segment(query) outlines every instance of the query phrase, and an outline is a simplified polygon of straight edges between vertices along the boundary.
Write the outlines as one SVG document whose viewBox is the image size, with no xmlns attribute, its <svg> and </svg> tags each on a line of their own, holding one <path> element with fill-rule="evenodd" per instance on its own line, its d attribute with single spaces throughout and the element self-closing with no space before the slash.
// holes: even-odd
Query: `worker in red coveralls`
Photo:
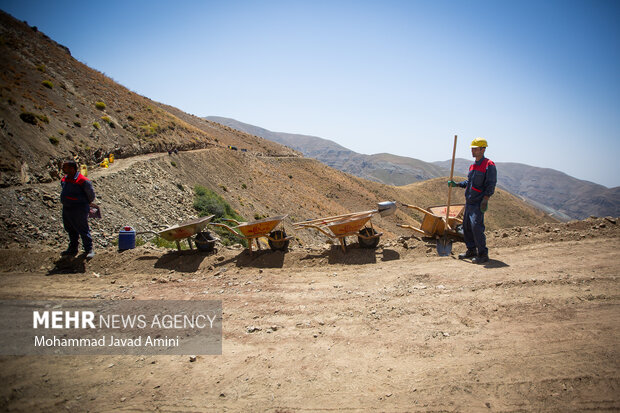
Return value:
<svg viewBox="0 0 620 413">
<path fill-rule="evenodd" d="M 61 201 L 63 206 L 62 215 L 64 228 L 67 232 L 69 236 L 69 245 L 67 249 L 60 254 L 64 256 L 75 256 L 78 251 L 79 238 L 81 238 L 84 251 L 87 259 L 91 259 L 95 255 L 88 222 L 88 217 L 90 209 L 90 204 L 95 200 L 95 193 L 91 181 L 85 177 L 79 172 L 77 162 L 70 160 L 63 163 L 62 169 L 65 174 L 61 181 L 62 188 L 61 195 Z"/>
<path fill-rule="evenodd" d="M 458 186 L 466 189 L 465 192 L 466 204 L 463 221 L 464 238 L 468 251 L 459 255 L 459 259 L 472 258 L 473 263 L 481 264 L 489 261 L 485 235 L 484 214 L 488 208 L 488 200 L 493 195 L 497 181 L 497 171 L 494 162 L 483 156 L 488 145 L 486 140 L 482 138 L 477 138 L 472 141 L 471 146 L 472 155 L 475 159 L 475 163 L 470 166 L 467 180 L 457 183 L 453 181 L 448 181 L 448 185 L 452 187 Z"/>
</svg>

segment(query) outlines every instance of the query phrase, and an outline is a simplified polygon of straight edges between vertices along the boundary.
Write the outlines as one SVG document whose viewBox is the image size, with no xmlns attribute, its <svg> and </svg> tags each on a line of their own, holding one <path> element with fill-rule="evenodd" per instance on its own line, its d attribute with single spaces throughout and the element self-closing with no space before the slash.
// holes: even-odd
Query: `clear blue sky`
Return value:
<svg viewBox="0 0 620 413">
<path fill-rule="evenodd" d="M 450 159 L 453 134 L 459 134 L 458 157 L 470 158 L 469 143 L 476 135 L 489 139 L 488 157 L 499 162 L 517 162 L 560 170 L 573 176 L 612 187 L 620 184 L 620 0 L 508 1 L 337 1 L 155 1 L 64 1 L 0 0 L 0 8 L 38 28 L 71 50 L 73 57 L 104 73 L 135 92 L 199 116 L 215 115 L 229 117 L 275 131 L 306 134 L 327 138 L 360 153 L 388 152 L 429 161 Z"/>
</svg>

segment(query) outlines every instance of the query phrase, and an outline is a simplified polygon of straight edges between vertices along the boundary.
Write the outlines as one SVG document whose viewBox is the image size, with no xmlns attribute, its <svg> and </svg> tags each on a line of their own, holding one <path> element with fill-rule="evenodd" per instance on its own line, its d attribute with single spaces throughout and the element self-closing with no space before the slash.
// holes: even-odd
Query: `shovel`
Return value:
<svg viewBox="0 0 620 413">
<path fill-rule="evenodd" d="M 449 186 L 448 194 L 448 198 L 446 212 L 444 232 L 442 236 L 437 239 L 437 251 L 439 256 L 450 256 L 452 249 L 452 240 L 448 236 L 448 230 L 451 230 L 449 223 L 449 217 L 451 197 L 451 191 L 452 187 Z M 454 136 L 454 141 L 452 158 L 450 176 L 450 181 L 452 181 L 454 168 L 456 146 L 457 144 L 457 135 Z"/>
</svg>

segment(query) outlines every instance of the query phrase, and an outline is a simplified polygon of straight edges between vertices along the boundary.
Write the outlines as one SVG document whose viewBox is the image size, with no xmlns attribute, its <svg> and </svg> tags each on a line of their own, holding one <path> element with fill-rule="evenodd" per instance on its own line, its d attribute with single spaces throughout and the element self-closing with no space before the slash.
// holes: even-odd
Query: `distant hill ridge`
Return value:
<svg viewBox="0 0 620 413">
<path fill-rule="evenodd" d="M 496 162 L 499 171 L 498 185 L 504 188 L 560 220 L 581 219 L 591 216 L 620 216 L 620 186 L 610 189 L 598 184 L 578 179 L 556 170 L 530 166 L 525 164 Z M 374 181 L 398 186 L 449 175 L 450 160 L 428 163 L 418 159 L 384 153 L 371 155 L 363 155 L 350 150 L 330 140 L 312 136 L 275 132 L 228 118 L 209 116 L 207 119 L 287 146 L 337 169 Z M 471 160 L 457 159 L 455 163 L 455 170 L 458 174 L 466 176 Z"/>
<path fill-rule="evenodd" d="M 314 158 L 333 168 L 373 181 L 391 185 L 406 185 L 413 182 L 444 176 L 446 172 L 440 167 L 417 159 L 393 155 L 388 153 L 369 155 L 360 154 L 350 150 L 330 140 L 313 136 L 270 131 L 266 129 L 227 118 L 208 115 L 205 119 L 285 145 L 304 154 L 304 156 Z"/>
</svg>

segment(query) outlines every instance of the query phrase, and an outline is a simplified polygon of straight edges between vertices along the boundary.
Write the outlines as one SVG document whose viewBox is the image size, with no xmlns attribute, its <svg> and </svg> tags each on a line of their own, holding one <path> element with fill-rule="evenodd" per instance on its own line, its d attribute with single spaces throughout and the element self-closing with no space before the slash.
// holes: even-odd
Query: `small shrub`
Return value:
<svg viewBox="0 0 620 413">
<path fill-rule="evenodd" d="M 24 112 L 20 114 L 20 118 L 25 122 L 30 124 L 35 125 L 39 122 L 37 122 L 37 117 L 35 114 L 28 112 Z"/>
<path fill-rule="evenodd" d="M 293 176 L 292 175 L 288 175 L 289 179 L 293 179 Z"/>
<path fill-rule="evenodd" d="M 202 216 L 215 215 L 214 222 L 220 222 L 224 219 L 233 219 L 239 221 L 244 221 L 243 217 L 237 214 L 234 210 L 221 196 L 209 189 L 196 184 L 195 189 L 194 209 Z M 229 245 L 238 242 L 247 247 L 247 241 L 243 238 L 237 237 L 225 229 L 217 227 L 215 231 L 221 239 L 224 245 Z"/>
<path fill-rule="evenodd" d="M 54 144 L 52 145 L 58 145 L 59 143 L 59 139 L 54 136 L 50 136 L 49 139 L 50 143 Z"/>
<path fill-rule="evenodd" d="M 110 117 L 108 116 L 102 116 L 101 119 L 105 122 L 109 124 L 112 122 Z"/>
<path fill-rule="evenodd" d="M 43 82 L 42 80 L 42 85 L 50 89 L 53 89 L 54 86 L 52 82 L 48 80 L 44 80 Z"/>
<path fill-rule="evenodd" d="M 160 129 L 158 124 L 154 122 L 149 123 L 151 124 L 141 125 L 140 127 L 143 131 L 145 136 L 149 136 L 157 133 Z"/>
<path fill-rule="evenodd" d="M 226 186 L 222 185 L 220 185 L 220 187 L 224 192 L 228 192 L 228 190 Z"/>
<path fill-rule="evenodd" d="M 94 128 L 98 130 L 100 129 L 100 124 L 98 122 L 94 122 L 93 125 Z"/>
<path fill-rule="evenodd" d="M 81 122 L 77 121 L 75 121 L 73 122 L 74 126 L 79 127 L 81 127 Z"/>
<path fill-rule="evenodd" d="M 178 249 L 175 241 L 168 241 L 164 239 L 159 237 L 155 237 L 149 241 L 154 244 L 156 246 L 160 248 Z M 189 249 L 188 244 L 184 242 L 182 242 L 181 244 L 180 242 L 181 249 L 184 250 Z"/>
<path fill-rule="evenodd" d="M 133 121 L 134 119 L 135 118 L 131 115 L 128 115 L 127 118 L 129 121 Z"/>
<path fill-rule="evenodd" d="M 44 73 L 46 72 L 46 66 L 43 64 L 39 64 L 41 65 L 36 66 L 36 69 L 41 72 Z"/>
<path fill-rule="evenodd" d="M 104 110 L 106 108 L 106 104 L 105 103 L 101 101 L 97 101 L 95 104 L 96 109 L 100 110 Z"/>
<path fill-rule="evenodd" d="M 66 131 L 62 129 L 59 129 L 58 132 L 58 134 L 62 136 L 66 134 Z"/>
<path fill-rule="evenodd" d="M 247 185 L 244 183 L 243 182 L 242 187 L 243 189 L 247 189 Z"/>
<path fill-rule="evenodd" d="M 40 114 L 36 116 L 38 117 L 37 118 L 42 121 L 42 122 L 50 124 L 49 123 L 49 119 L 46 115 Z"/>
<path fill-rule="evenodd" d="M 258 213 L 255 213 L 254 215 L 254 219 L 256 220 L 260 220 L 261 219 L 266 217 Z"/>
<path fill-rule="evenodd" d="M 175 161 L 172 161 L 170 162 L 173 167 L 177 167 L 177 165 Z"/>
<path fill-rule="evenodd" d="M 184 191 L 184 186 L 182 184 L 178 183 L 176 185 L 178 189 L 181 189 L 179 190 Z"/>
</svg>

